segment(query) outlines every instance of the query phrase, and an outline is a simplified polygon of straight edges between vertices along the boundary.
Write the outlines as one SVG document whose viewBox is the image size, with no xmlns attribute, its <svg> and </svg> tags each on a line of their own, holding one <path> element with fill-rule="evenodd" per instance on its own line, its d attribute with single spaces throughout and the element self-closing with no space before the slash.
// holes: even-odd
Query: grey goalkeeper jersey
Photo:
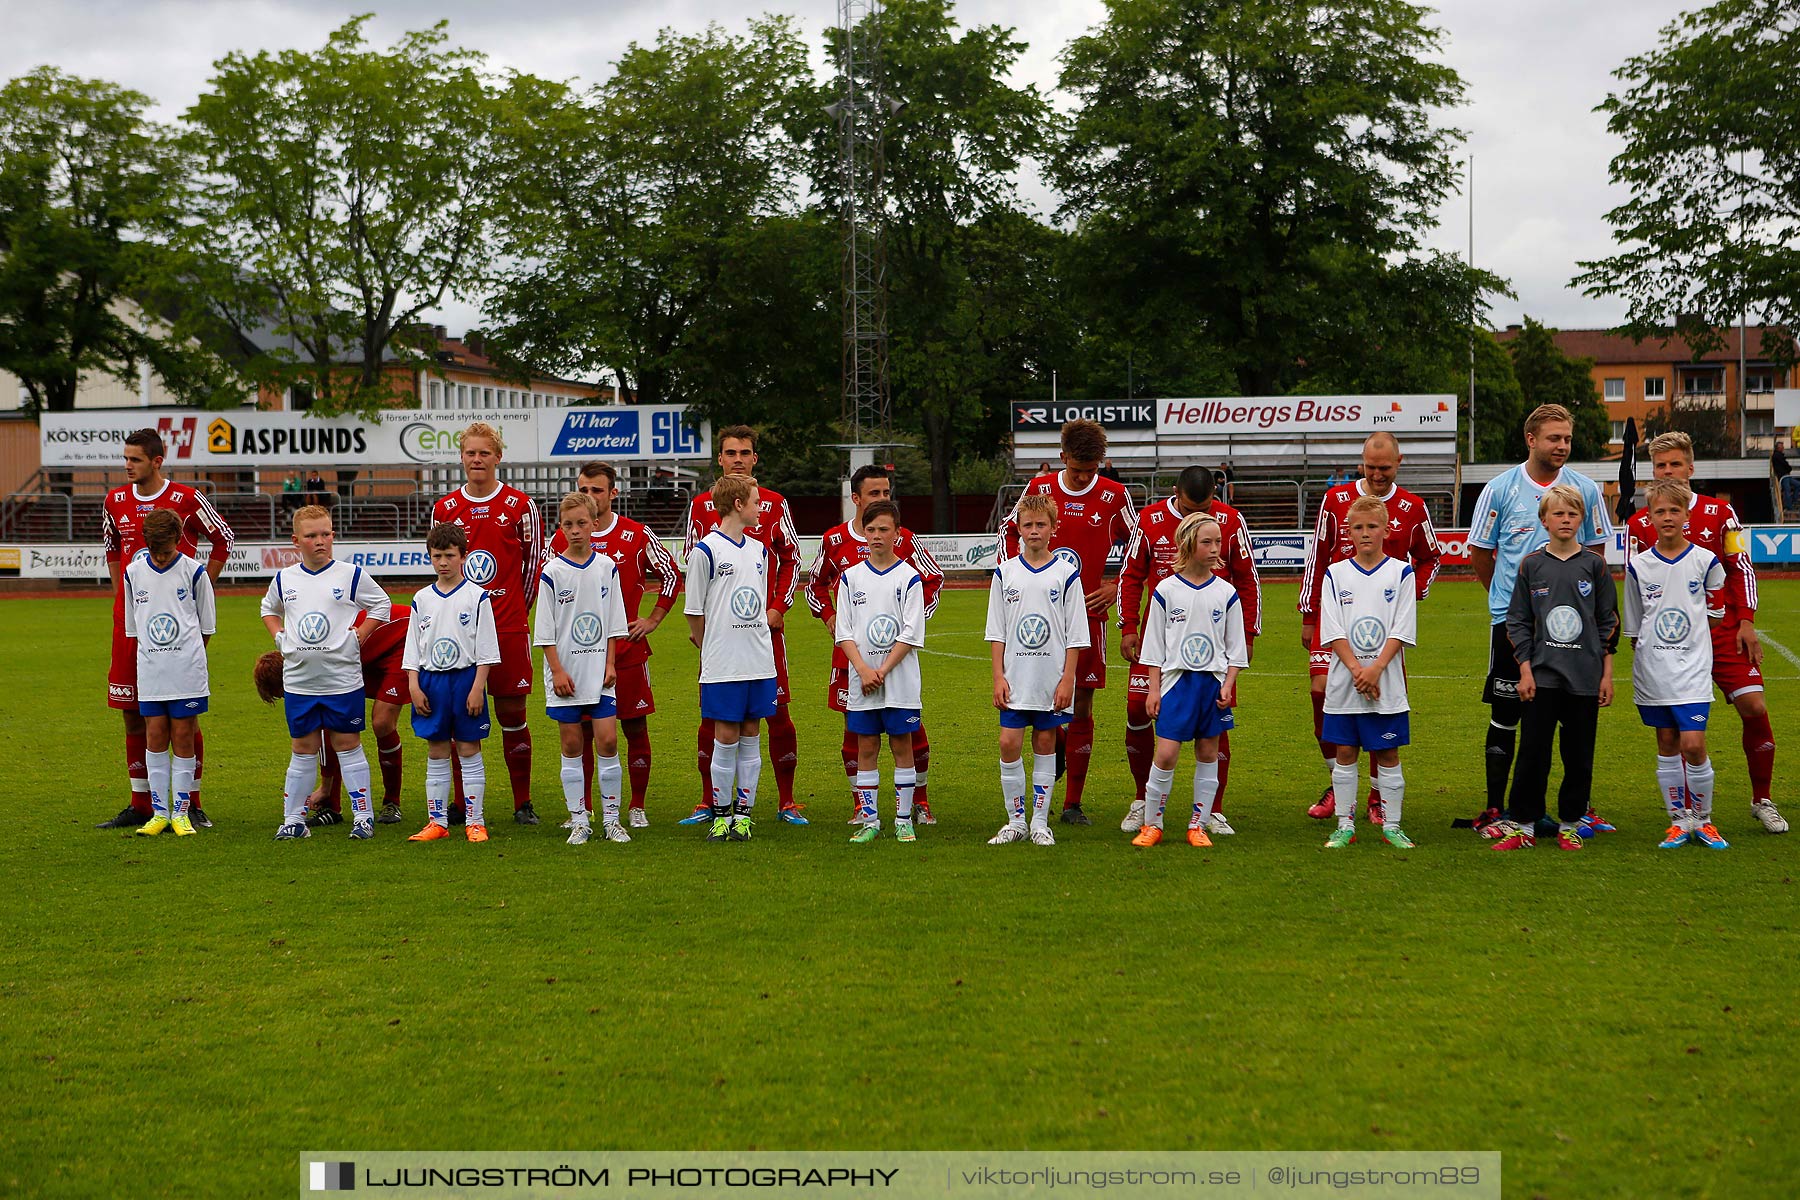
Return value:
<svg viewBox="0 0 1800 1200">
<path fill-rule="evenodd" d="M 1531 553 L 1523 560 L 1509 603 L 1506 626 L 1516 662 L 1530 663 L 1538 686 L 1564 690 L 1574 695 L 1597 696 L 1605 655 L 1616 652 L 1620 628 L 1616 588 L 1604 558 L 1586 548 L 1568 560 L 1560 559 L 1544 548 Z"/>
</svg>

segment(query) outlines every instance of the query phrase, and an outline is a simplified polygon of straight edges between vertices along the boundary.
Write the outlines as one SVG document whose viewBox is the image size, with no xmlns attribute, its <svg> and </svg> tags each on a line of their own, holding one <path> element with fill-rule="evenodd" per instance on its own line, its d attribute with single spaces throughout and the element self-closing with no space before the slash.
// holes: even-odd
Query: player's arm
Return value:
<svg viewBox="0 0 1800 1200">
<path fill-rule="evenodd" d="M 368 573 L 359 570 L 352 589 L 352 601 L 366 613 L 363 620 L 355 629 L 360 646 L 365 645 L 376 629 L 390 618 L 392 607 L 391 600 L 385 591 Z"/>
<path fill-rule="evenodd" d="M 211 578 L 205 569 L 196 567 L 191 583 L 195 601 L 197 622 L 202 636 L 203 646 L 209 646 L 211 637 L 216 633 L 216 597 Z"/>
<path fill-rule="evenodd" d="M 283 650 L 281 645 L 285 611 L 281 587 L 281 572 L 277 571 L 263 597 L 260 607 L 261 618 L 278 651 Z"/>
<path fill-rule="evenodd" d="M 1015 506 L 1002 519 L 999 527 L 996 560 L 997 565 L 1017 556 L 1019 552 L 1019 542 L 1017 524 L 1018 505 L 1015 501 Z M 1030 492 L 1029 484 L 1022 496 Z"/>
<path fill-rule="evenodd" d="M 1227 555 L 1227 572 L 1243 608 L 1242 615 L 1246 645 L 1246 665 L 1253 660 L 1255 638 L 1262 634 L 1262 597 L 1260 587 L 1260 576 L 1255 563 L 1253 545 L 1247 525 L 1240 513 Z"/>
<path fill-rule="evenodd" d="M 1060 711 L 1073 703 L 1077 665 L 1081 651 L 1089 647 L 1091 643 L 1087 618 L 1087 605 L 1080 588 L 1081 578 L 1080 571 L 1072 571 L 1065 583 L 1061 600 L 1066 642 L 1065 662 L 1053 698 L 1053 708 Z"/>
<path fill-rule="evenodd" d="M 103 500 L 103 515 L 102 536 L 103 548 L 107 564 L 110 582 L 115 593 L 120 590 L 123 574 L 123 565 L 121 561 L 122 542 L 110 508 L 105 506 Z"/>
<path fill-rule="evenodd" d="M 1129 663 L 1137 663 L 1142 641 L 1138 632 L 1141 627 L 1143 598 L 1149 574 L 1149 544 L 1141 525 L 1134 527 L 1124 555 L 1118 580 L 1120 648 L 1123 657 Z"/>
<path fill-rule="evenodd" d="M 1536 687 L 1532 669 L 1532 661 L 1535 651 L 1535 614 L 1532 603 L 1530 578 L 1532 558 L 1528 558 L 1521 568 L 1510 599 L 1505 625 L 1508 640 L 1519 671 L 1517 690 L 1518 698 L 1523 701 L 1535 700 Z"/>
<path fill-rule="evenodd" d="M 810 569 L 805 595 L 810 611 L 830 628 L 835 629 L 836 625 L 835 597 L 839 578 L 835 564 L 828 555 L 827 540 L 822 537 L 816 558 Z"/>
<path fill-rule="evenodd" d="M 1300 613 L 1303 648 L 1310 650 L 1315 640 L 1315 633 L 1321 626 L 1321 596 L 1332 547 L 1336 541 L 1335 518 L 1329 506 L 1331 491 L 1327 489 L 1321 505 L 1301 582 L 1297 607 Z"/>
<path fill-rule="evenodd" d="M 1760 667 L 1764 655 L 1755 624 L 1758 605 L 1757 582 L 1748 539 L 1732 506 L 1726 503 L 1721 541 L 1722 560 L 1725 568 L 1728 610 L 1737 620 L 1735 640 L 1740 651 L 1753 665 Z"/>
<path fill-rule="evenodd" d="M 691 544 L 686 560 L 686 597 L 684 612 L 690 632 L 690 642 L 698 649 L 703 643 L 705 627 L 705 601 L 711 584 L 713 563 L 711 550 L 701 541 Z"/>
<path fill-rule="evenodd" d="M 991 579 L 984 638 L 990 644 L 992 671 L 993 703 L 996 708 L 1006 708 L 1010 703 L 1010 690 L 1004 676 L 1004 658 L 1006 631 L 1003 577 L 997 568 Z"/>
<path fill-rule="evenodd" d="M 1442 554 L 1429 513 L 1422 511 L 1419 519 L 1413 526 L 1412 543 L 1409 549 L 1409 561 L 1414 573 L 1416 598 L 1422 600 L 1427 596 L 1440 568 Z"/>
<path fill-rule="evenodd" d="M 1600 547 L 1602 555 L 1613 541 L 1614 535 L 1604 498 L 1598 486 L 1594 485 L 1591 494 L 1583 497 L 1588 510 L 1584 522 L 1587 528 L 1587 535 L 1584 539 L 1584 544 L 1591 547 Z"/>
<path fill-rule="evenodd" d="M 646 528 L 643 532 L 643 543 L 639 555 L 639 569 L 644 576 L 656 578 L 658 584 L 657 598 L 649 615 L 631 614 L 629 641 L 641 641 L 660 626 L 681 590 L 681 575 L 673 557 L 655 534 Z"/>
<path fill-rule="evenodd" d="M 488 680 L 493 667 L 502 660 L 490 594 L 482 590 L 477 603 L 476 634 L 476 672 L 468 700 L 469 715 L 479 715 L 485 700 Z"/>
<path fill-rule="evenodd" d="M 941 567 L 927 549 L 920 545 L 915 538 L 912 543 L 912 555 L 909 561 L 921 577 L 923 609 L 924 616 L 927 621 L 935 614 L 944 581 L 944 575 Z"/>
<path fill-rule="evenodd" d="M 839 595 L 834 606 L 834 635 L 836 644 L 844 653 L 851 667 L 856 672 L 862 693 L 866 693 L 880 686 L 880 679 L 875 668 L 870 667 L 863 655 L 856 640 L 848 593 L 850 586 L 848 576 L 840 577 L 837 587 Z"/>
<path fill-rule="evenodd" d="M 1628 561 L 1626 565 L 1625 577 L 1624 596 L 1620 626 L 1622 635 L 1635 641 L 1639 636 L 1643 613 L 1639 582 L 1633 565 Z"/>
<path fill-rule="evenodd" d="M 1473 571 L 1484 590 L 1491 590 L 1499 535 L 1499 512 L 1501 501 L 1494 489 L 1494 481 L 1490 480 L 1479 495 L 1475 509 L 1477 521 L 1470 531 L 1467 544 Z"/>
<path fill-rule="evenodd" d="M 138 635 L 136 617 L 136 601 L 132 589 L 124 589 L 124 610 L 123 621 L 125 636 L 130 639 L 136 639 Z"/>
<path fill-rule="evenodd" d="M 216 582 L 229 559 L 235 536 L 233 531 L 199 488 L 195 487 L 191 491 L 194 501 L 194 510 L 189 519 L 207 539 L 209 544 L 209 556 L 206 568 L 210 579 Z"/>
<path fill-rule="evenodd" d="M 421 649 L 420 645 L 422 621 L 415 619 L 410 622 L 402 647 L 402 669 L 407 676 L 409 697 L 414 710 L 429 716 L 431 710 L 429 702 L 420 685 L 418 676 L 421 665 Z M 413 608 L 416 613 L 419 607 L 418 595 L 414 595 Z"/>
<path fill-rule="evenodd" d="M 1217 702 L 1220 708 L 1232 708 L 1236 702 L 1235 686 L 1239 673 L 1249 662 L 1248 639 L 1246 635 L 1242 602 L 1234 595 L 1228 600 L 1225 624 L 1225 645 L 1227 657 L 1227 670 Z"/>
<path fill-rule="evenodd" d="M 1128 488 L 1118 484 L 1119 502 L 1108 525 L 1109 538 L 1101 563 L 1101 583 L 1086 596 L 1086 606 L 1091 612 L 1102 615 L 1115 599 L 1118 591 L 1118 578 L 1108 578 L 1105 573 L 1105 559 L 1110 556 L 1111 546 L 1121 541 L 1128 541 L 1136 530 L 1137 516 Z"/>
<path fill-rule="evenodd" d="M 1718 558 L 1714 556 L 1703 581 L 1709 627 L 1716 628 L 1722 624 L 1727 614 L 1728 602 L 1726 591 L 1726 572 Z"/>
<path fill-rule="evenodd" d="M 768 613 L 771 628 L 778 630 L 784 627 L 785 612 L 793 605 L 798 582 L 799 552 L 797 532 L 792 520 L 790 508 L 784 498 L 777 516 L 775 533 L 771 540 L 770 551 L 774 558 L 774 574 L 775 586 Z"/>
</svg>

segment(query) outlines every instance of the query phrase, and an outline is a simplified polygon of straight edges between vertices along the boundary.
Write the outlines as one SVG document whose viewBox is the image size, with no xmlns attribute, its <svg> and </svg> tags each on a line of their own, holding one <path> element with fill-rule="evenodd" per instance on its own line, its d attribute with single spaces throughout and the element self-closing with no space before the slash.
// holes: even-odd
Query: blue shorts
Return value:
<svg viewBox="0 0 1800 1200">
<path fill-rule="evenodd" d="M 1184 672 L 1172 689 L 1161 697 L 1160 710 L 1155 722 L 1155 737 L 1181 743 L 1215 737 L 1235 727 L 1232 710 L 1217 704 L 1222 688 L 1220 681 L 1209 672 Z"/>
<path fill-rule="evenodd" d="M 140 717 L 167 717 L 173 719 L 194 718 L 208 710 L 208 698 L 203 696 L 195 698 L 172 700 L 139 700 L 137 706 Z"/>
<path fill-rule="evenodd" d="M 411 726 L 415 735 L 430 742 L 460 741 L 472 743 L 484 739 L 492 731 L 485 697 L 480 715 L 471 717 L 466 710 L 466 702 L 473 685 L 477 668 L 471 666 L 449 672 L 421 670 L 417 673 L 419 687 L 428 701 L 430 714 L 421 714 L 416 706 L 412 709 Z"/>
<path fill-rule="evenodd" d="M 1409 712 L 1393 714 L 1324 714 L 1321 740 L 1341 746 L 1350 746 L 1372 751 L 1394 749 L 1409 744 Z"/>
<path fill-rule="evenodd" d="M 740 722 L 771 717 L 775 713 L 777 696 L 777 682 L 774 678 L 763 680 L 750 680 L 700 684 L 702 719 L 718 721 Z"/>
<path fill-rule="evenodd" d="M 1650 728 L 1705 731 L 1710 713 L 1710 702 L 1670 705 L 1637 705 L 1643 725 Z"/>
<path fill-rule="evenodd" d="M 1072 713 L 1039 710 L 1025 711 L 1002 708 L 999 714 L 1001 728 L 1043 730 L 1052 730 L 1068 725 L 1072 720 Z"/>
<path fill-rule="evenodd" d="M 547 705 L 547 715 L 554 721 L 560 724 L 576 723 L 589 718 L 597 720 L 617 717 L 616 697 L 602 697 L 599 701 L 587 704 Z"/>
<path fill-rule="evenodd" d="M 845 725 L 848 732 L 860 735 L 876 735 L 887 734 L 893 736 L 909 735 L 918 732 L 921 723 L 920 710 L 914 709 L 886 708 L 879 710 L 846 711 L 845 716 Z"/>
<path fill-rule="evenodd" d="M 284 696 L 284 709 L 291 737 L 303 737 L 322 729 L 337 732 L 360 734 L 365 727 L 365 696 L 362 688 L 335 695 L 301 695 L 290 692 Z"/>
</svg>

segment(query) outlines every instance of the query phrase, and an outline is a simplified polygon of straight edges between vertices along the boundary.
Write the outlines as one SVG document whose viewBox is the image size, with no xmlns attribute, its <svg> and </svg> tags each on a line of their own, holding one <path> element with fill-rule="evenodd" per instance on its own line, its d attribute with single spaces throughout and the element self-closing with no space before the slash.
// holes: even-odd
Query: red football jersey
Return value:
<svg viewBox="0 0 1800 1200">
<path fill-rule="evenodd" d="M 770 549 L 775 568 L 770 577 L 770 589 L 767 603 L 771 609 L 785 613 L 792 606 L 798 581 L 798 538 L 788 505 L 780 494 L 766 487 L 759 487 L 760 524 L 746 532 Z M 694 545 L 720 524 L 709 491 L 693 498 L 683 556 L 692 552 Z"/>
<path fill-rule="evenodd" d="M 463 530 L 469 543 L 464 565 L 464 577 L 486 589 L 491 596 L 498 633 L 528 632 L 529 610 L 535 599 L 537 578 L 543 564 L 544 548 L 537 506 L 528 495 L 508 485 L 500 485 L 491 495 L 479 499 L 470 495 L 465 486 L 440 499 L 433 508 L 433 523 L 453 523 Z"/>
<path fill-rule="evenodd" d="M 1440 566 L 1440 552 L 1425 501 L 1394 484 L 1382 499 L 1390 516 L 1382 548 L 1387 555 L 1413 567 L 1417 599 L 1424 599 Z M 1301 584 L 1298 611 L 1308 617 L 1316 614 L 1326 568 L 1335 563 L 1355 557 L 1345 518 L 1351 504 L 1363 494 L 1361 481 L 1330 489 L 1324 496 Z"/>
<path fill-rule="evenodd" d="M 376 676 L 399 672 L 410 625 L 410 605 L 392 604 L 390 618 L 375 629 L 360 649 L 365 674 Z M 358 614 L 355 624 L 360 626 L 366 614 Z"/>
<path fill-rule="evenodd" d="M 1757 582 L 1747 537 L 1730 503 L 1696 493 L 1691 499 L 1689 519 L 1684 527 L 1685 536 L 1693 543 L 1713 553 L 1724 567 L 1726 574 L 1724 625 L 1734 626 L 1746 619 L 1753 620 L 1758 606 Z M 1634 555 L 1655 545 L 1657 536 L 1646 508 L 1635 513 L 1628 522 L 1629 542 L 1628 555 Z"/>
<path fill-rule="evenodd" d="M 142 517 L 155 509 L 170 509 L 182 520 L 181 553 L 197 557 L 198 539 L 206 536 L 210 546 L 209 561 L 222 563 L 227 560 L 234 540 L 234 533 L 199 489 L 165 480 L 162 489 L 149 498 L 139 496 L 134 485 L 109 490 L 103 502 L 103 542 L 107 563 L 127 564 L 147 546 L 142 533 Z"/>
<path fill-rule="evenodd" d="M 810 610 L 823 620 L 834 641 L 832 665 L 834 669 L 848 667 L 847 657 L 835 639 L 835 590 L 845 571 L 868 557 L 867 540 L 853 528 L 852 522 L 844 522 L 828 530 L 822 539 L 818 556 L 811 568 L 806 597 Z M 927 619 L 936 611 L 944 575 L 935 560 L 908 529 L 901 527 L 895 545 L 896 556 L 917 570 L 922 580 L 924 608 Z"/>
<path fill-rule="evenodd" d="M 1120 571 L 1120 629 L 1141 634 L 1146 613 L 1141 611 L 1143 599 L 1173 572 L 1176 556 L 1175 531 L 1182 518 L 1172 497 L 1152 505 L 1139 516 Z M 1219 522 L 1223 536 L 1221 561 L 1214 572 L 1234 585 L 1242 610 L 1246 637 L 1259 636 L 1261 608 L 1260 582 L 1247 525 L 1238 510 L 1215 499 L 1208 509 Z"/>
<path fill-rule="evenodd" d="M 1125 485 L 1096 475 L 1085 489 L 1075 493 L 1064 488 L 1060 471 L 1034 478 L 1027 486 L 1025 494 L 1049 494 L 1058 505 L 1058 527 L 1050 543 L 1051 550 L 1068 549 L 1079 563 L 1084 591 L 1092 592 L 1103 584 L 1107 559 L 1114 544 L 1128 540 L 1136 526 L 1137 515 Z M 1004 561 L 1019 554 L 1015 509 L 1002 521 L 999 560 Z M 1104 619 L 1107 611 L 1090 612 L 1090 619 Z"/>
<path fill-rule="evenodd" d="M 617 568 L 621 597 L 628 620 L 635 621 L 641 614 L 641 602 L 650 576 L 657 580 L 656 608 L 666 612 L 680 593 L 684 580 L 676 563 L 659 538 L 637 521 L 613 513 L 609 526 L 591 537 L 594 551 L 612 558 Z M 635 641 L 627 639 L 618 648 L 615 667 L 634 667 L 646 661 L 652 652 L 647 638 Z M 558 555 L 567 550 L 567 539 L 560 526 L 551 538 L 550 553 Z"/>
</svg>

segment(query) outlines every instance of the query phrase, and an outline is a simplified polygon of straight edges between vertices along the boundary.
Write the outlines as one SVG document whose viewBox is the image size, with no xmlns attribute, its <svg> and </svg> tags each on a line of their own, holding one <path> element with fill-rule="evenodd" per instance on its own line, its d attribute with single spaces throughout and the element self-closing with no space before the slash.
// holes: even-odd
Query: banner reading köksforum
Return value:
<svg viewBox="0 0 1800 1200">
<path fill-rule="evenodd" d="M 505 460 L 515 463 L 555 463 L 600 458 L 608 461 L 710 459 L 710 425 L 689 426 L 685 405 L 593 406 L 520 410 L 390 410 L 373 422 L 354 417 L 321 418 L 298 412 L 269 412 L 246 409 L 210 412 L 187 409 L 113 409 L 44 414 L 39 425 L 43 467 L 113 467 L 119 463 L 125 437 L 139 428 L 154 427 L 165 440 L 167 466 L 191 469 L 286 466 L 355 467 L 404 464 L 449 465 L 458 462 L 458 434 L 476 419 L 495 425 L 505 440 Z"/>
<path fill-rule="evenodd" d="M 1458 415 L 1455 395 L 1449 394 L 1427 395 L 1244 397 L 1156 400 L 1155 427 L 1159 435 L 1324 434 L 1365 434 L 1383 429 L 1397 433 L 1455 433 Z"/>
</svg>

